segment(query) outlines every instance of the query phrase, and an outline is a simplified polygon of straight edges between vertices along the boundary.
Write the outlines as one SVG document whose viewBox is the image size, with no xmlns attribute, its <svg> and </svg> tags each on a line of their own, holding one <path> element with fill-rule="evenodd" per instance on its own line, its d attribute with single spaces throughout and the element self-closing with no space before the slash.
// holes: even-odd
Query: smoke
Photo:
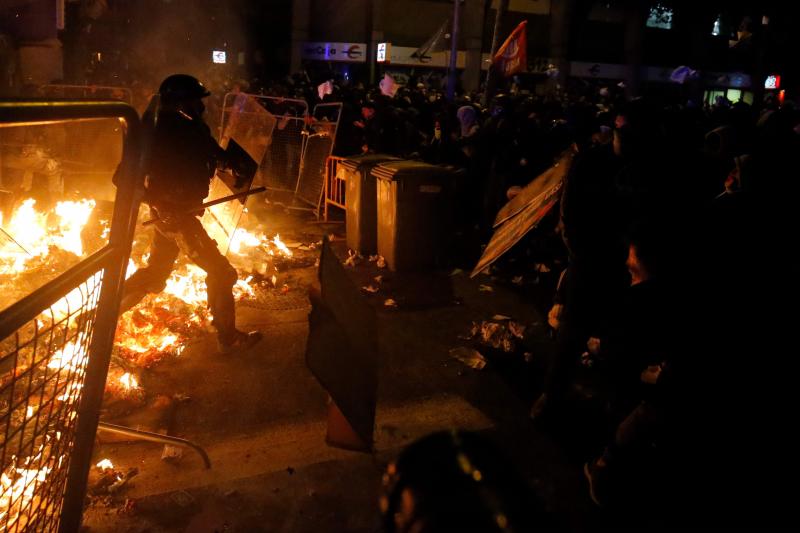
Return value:
<svg viewBox="0 0 800 533">
<path fill-rule="evenodd" d="M 115 13 L 116 18 L 127 16 L 127 33 L 122 53 L 127 56 L 128 68 L 137 84 L 157 89 L 161 81 L 170 74 L 183 73 L 194 75 L 200 79 L 214 92 L 224 91 L 225 80 L 238 77 L 238 54 L 245 51 L 245 26 L 239 15 L 242 0 L 147 0 L 124 3 L 118 7 L 128 13 Z M 227 65 L 212 64 L 212 53 L 214 49 L 227 51 Z"/>
</svg>

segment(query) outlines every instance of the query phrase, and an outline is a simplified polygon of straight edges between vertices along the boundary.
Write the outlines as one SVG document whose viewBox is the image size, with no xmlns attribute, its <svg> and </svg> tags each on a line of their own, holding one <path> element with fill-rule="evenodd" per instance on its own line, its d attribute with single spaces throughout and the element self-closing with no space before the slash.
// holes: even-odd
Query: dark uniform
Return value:
<svg viewBox="0 0 800 533">
<path fill-rule="evenodd" d="M 167 108 L 160 112 L 153 132 L 151 154 L 146 183 L 146 198 L 152 212 L 161 219 L 156 224 L 148 265 L 134 274 L 126 283 L 121 312 L 133 307 L 148 293 L 160 292 L 164 289 L 178 255 L 182 251 L 207 273 L 208 302 L 221 345 L 228 345 L 238 341 L 237 336 L 244 335 L 235 329 L 235 310 L 232 289 L 238 277 L 236 271 L 225 257 L 218 251 L 217 244 L 206 232 L 199 219 L 200 213 L 186 214 L 194 207 L 199 207 L 208 195 L 210 182 L 218 166 L 224 163 L 225 154 L 211 135 L 209 127 L 201 120 L 182 111 Z"/>
</svg>

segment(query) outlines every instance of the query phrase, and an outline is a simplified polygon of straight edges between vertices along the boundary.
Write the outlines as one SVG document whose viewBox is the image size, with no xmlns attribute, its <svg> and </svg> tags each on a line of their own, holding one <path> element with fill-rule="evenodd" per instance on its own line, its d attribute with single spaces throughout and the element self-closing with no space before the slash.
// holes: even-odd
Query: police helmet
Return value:
<svg viewBox="0 0 800 533">
<path fill-rule="evenodd" d="M 190 75 L 184 74 L 175 74 L 166 78 L 161 84 L 158 91 L 162 100 L 169 102 L 178 102 L 188 100 L 198 99 L 209 96 L 210 93 L 204 85 L 196 78 Z"/>
</svg>

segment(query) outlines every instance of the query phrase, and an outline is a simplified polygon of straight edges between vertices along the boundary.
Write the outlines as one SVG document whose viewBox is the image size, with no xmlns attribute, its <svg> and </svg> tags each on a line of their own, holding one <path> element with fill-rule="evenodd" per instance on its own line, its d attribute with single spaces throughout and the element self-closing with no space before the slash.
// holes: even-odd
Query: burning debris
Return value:
<svg viewBox="0 0 800 533">
<path fill-rule="evenodd" d="M 26 438 L 31 431 L 42 433 L 45 440 L 29 457 L 12 457 L 12 461 L 0 466 L 0 522 L 6 528 L 23 530 L 36 520 L 35 511 L 45 495 L 39 489 L 64 460 L 61 427 L 41 427 L 50 422 L 43 407 L 21 397 L 25 392 L 22 387 L 6 388 L 22 372 L 30 372 L 31 386 L 65 412 L 67 421 L 74 421 L 82 387 L 81 379 L 88 363 L 88 337 L 85 333 L 85 314 L 96 308 L 103 272 L 99 272 L 57 302 L 19 332 L 23 338 L 31 338 L 39 331 L 53 331 L 51 355 L 41 360 L 31 355 L 21 356 L 14 369 L 0 372 L 0 387 L 12 393 L 0 401 L 0 407 L 8 413 L 10 424 L 21 429 L 19 438 Z M 20 299 L 64 272 L 107 243 L 111 209 L 109 203 L 85 198 L 59 202 L 46 212 L 32 199 L 23 200 L 10 214 L 0 216 L 0 309 Z M 187 262 L 176 269 L 162 293 L 149 296 L 120 318 L 106 386 L 106 403 L 114 406 L 108 411 L 120 415 L 147 404 L 147 394 L 141 380 L 142 372 L 164 358 L 180 355 L 188 342 L 209 327 L 212 319 L 206 305 L 205 272 Z M 239 229 L 231 240 L 229 258 L 243 275 L 234 288 L 235 299 L 240 300 L 257 298 L 259 291 L 287 291 L 289 287 L 278 280 L 294 253 L 277 235 L 268 238 L 265 232 Z M 121 491 L 137 473 L 135 469 L 121 472 L 108 460 L 102 460 L 93 473 L 92 495 L 106 499 Z M 149 235 L 134 242 L 127 277 L 146 264 L 147 256 L 143 254 Z M 0 340 L 0 354 L 17 350 L 14 338 Z M 52 379 L 56 373 L 63 378 Z"/>
<path fill-rule="evenodd" d="M 34 199 L 23 200 L 5 221 L 0 217 L 0 226 L 4 231 L 0 237 L 0 307 L 4 307 L 26 295 L 63 272 L 105 244 L 108 231 L 108 221 L 97 216 L 95 199 L 58 202 L 50 212 L 40 211 Z M 165 357 L 180 355 L 188 341 L 209 326 L 211 318 L 206 306 L 205 274 L 199 267 L 186 263 L 175 270 L 162 293 L 148 296 L 145 300 L 120 318 L 116 337 L 114 356 L 107 383 L 107 394 L 139 403 L 144 395 L 135 370 L 149 368 Z M 292 258 L 293 253 L 277 235 L 270 238 L 263 232 L 254 232 L 238 229 L 231 240 L 229 255 L 241 273 L 257 265 L 257 269 L 237 281 L 233 291 L 237 300 L 255 298 L 257 289 L 265 290 L 278 286 L 278 263 Z M 48 369 L 74 371 L 84 368 L 86 339 L 76 338 L 59 347 L 47 364 Z M 54 324 L 86 304 L 84 291 L 76 289 L 39 318 L 40 327 Z M 135 242 L 127 273 L 128 277 L 147 262 L 147 257 L 143 252 L 147 238 Z M 66 399 L 77 395 L 78 389 L 69 384 L 61 395 Z M 85 290 L 92 292 L 99 287 L 101 279 L 98 275 Z M 110 213 L 110 209 L 99 210 L 104 215 Z M 69 323 L 68 329 L 78 324 Z"/>
<path fill-rule="evenodd" d="M 117 469 L 109 459 L 105 458 L 96 464 L 93 472 L 90 472 L 89 487 L 88 491 L 91 496 L 97 497 L 101 497 L 105 495 L 115 495 L 122 489 L 127 486 L 128 482 L 138 474 L 138 468 L 133 468 L 123 471 Z"/>
</svg>

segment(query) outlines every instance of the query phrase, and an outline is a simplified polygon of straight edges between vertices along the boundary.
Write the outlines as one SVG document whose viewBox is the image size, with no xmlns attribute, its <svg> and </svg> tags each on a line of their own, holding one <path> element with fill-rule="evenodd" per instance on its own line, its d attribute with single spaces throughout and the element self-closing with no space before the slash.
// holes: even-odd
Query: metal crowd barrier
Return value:
<svg viewBox="0 0 800 533">
<path fill-rule="evenodd" d="M 323 205 L 326 161 L 333 151 L 343 108 L 342 103 L 325 103 L 316 105 L 310 114 L 306 101 L 302 100 L 249 94 L 244 95 L 256 102 L 267 112 L 268 118 L 263 115 L 262 109 L 237 110 L 236 99 L 243 93 L 228 93 L 223 100 L 223 109 L 219 135 L 222 142 L 235 124 L 240 137 L 253 142 L 267 145 L 260 164 L 258 181 L 271 190 L 293 193 L 295 199 L 303 204 L 292 203 L 288 208 L 313 211 L 319 218 Z"/>
<path fill-rule="evenodd" d="M 307 103 L 303 100 L 265 96 L 254 94 L 245 94 L 248 98 L 258 103 L 267 113 L 269 120 L 265 119 L 253 110 L 247 110 L 243 112 L 234 105 L 237 99 L 243 93 L 229 93 L 224 96 L 219 136 L 221 142 L 234 120 L 248 122 L 248 136 L 262 138 L 257 141 L 267 146 L 264 156 L 259 163 L 259 177 L 260 183 L 272 190 L 295 191 L 301 166 L 301 157 L 305 140 L 304 134 L 306 120 L 309 115 Z"/>
<path fill-rule="evenodd" d="M 120 299 L 143 185 L 141 159 L 143 151 L 139 118 L 133 108 L 121 102 L 79 101 L 30 101 L 0 102 L 0 126 L 34 125 L 102 118 L 116 118 L 125 124 L 123 153 L 108 244 L 58 277 L 0 312 L 0 509 L 0 531 L 58 531 L 71 533 L 79 530 L 93 448 L 115 332 Z"/>
<path fill-rule="evenodd" d="M 334 147 L 342 110 L 342 103 L 317 104 L 313 111 L 313 120 L 305 143 L 301 160 L 301 168 L 295 192 L 296 198 L 311 206 L 309 210 L 313 211 L 318 218 L 323 205 L 327 159 L 332 153 Z"/>
<path fill-rule="evenodd" d="M 326 223 L 329 219 L 329 207 L 332 206 L 342 209 L 346 209 L 346 174 L 338 171 L 338 164 L 346 159 L 338 156 L 329 156 L 326 163 L 324 196 L 323 219 Z"/>
</svg>

